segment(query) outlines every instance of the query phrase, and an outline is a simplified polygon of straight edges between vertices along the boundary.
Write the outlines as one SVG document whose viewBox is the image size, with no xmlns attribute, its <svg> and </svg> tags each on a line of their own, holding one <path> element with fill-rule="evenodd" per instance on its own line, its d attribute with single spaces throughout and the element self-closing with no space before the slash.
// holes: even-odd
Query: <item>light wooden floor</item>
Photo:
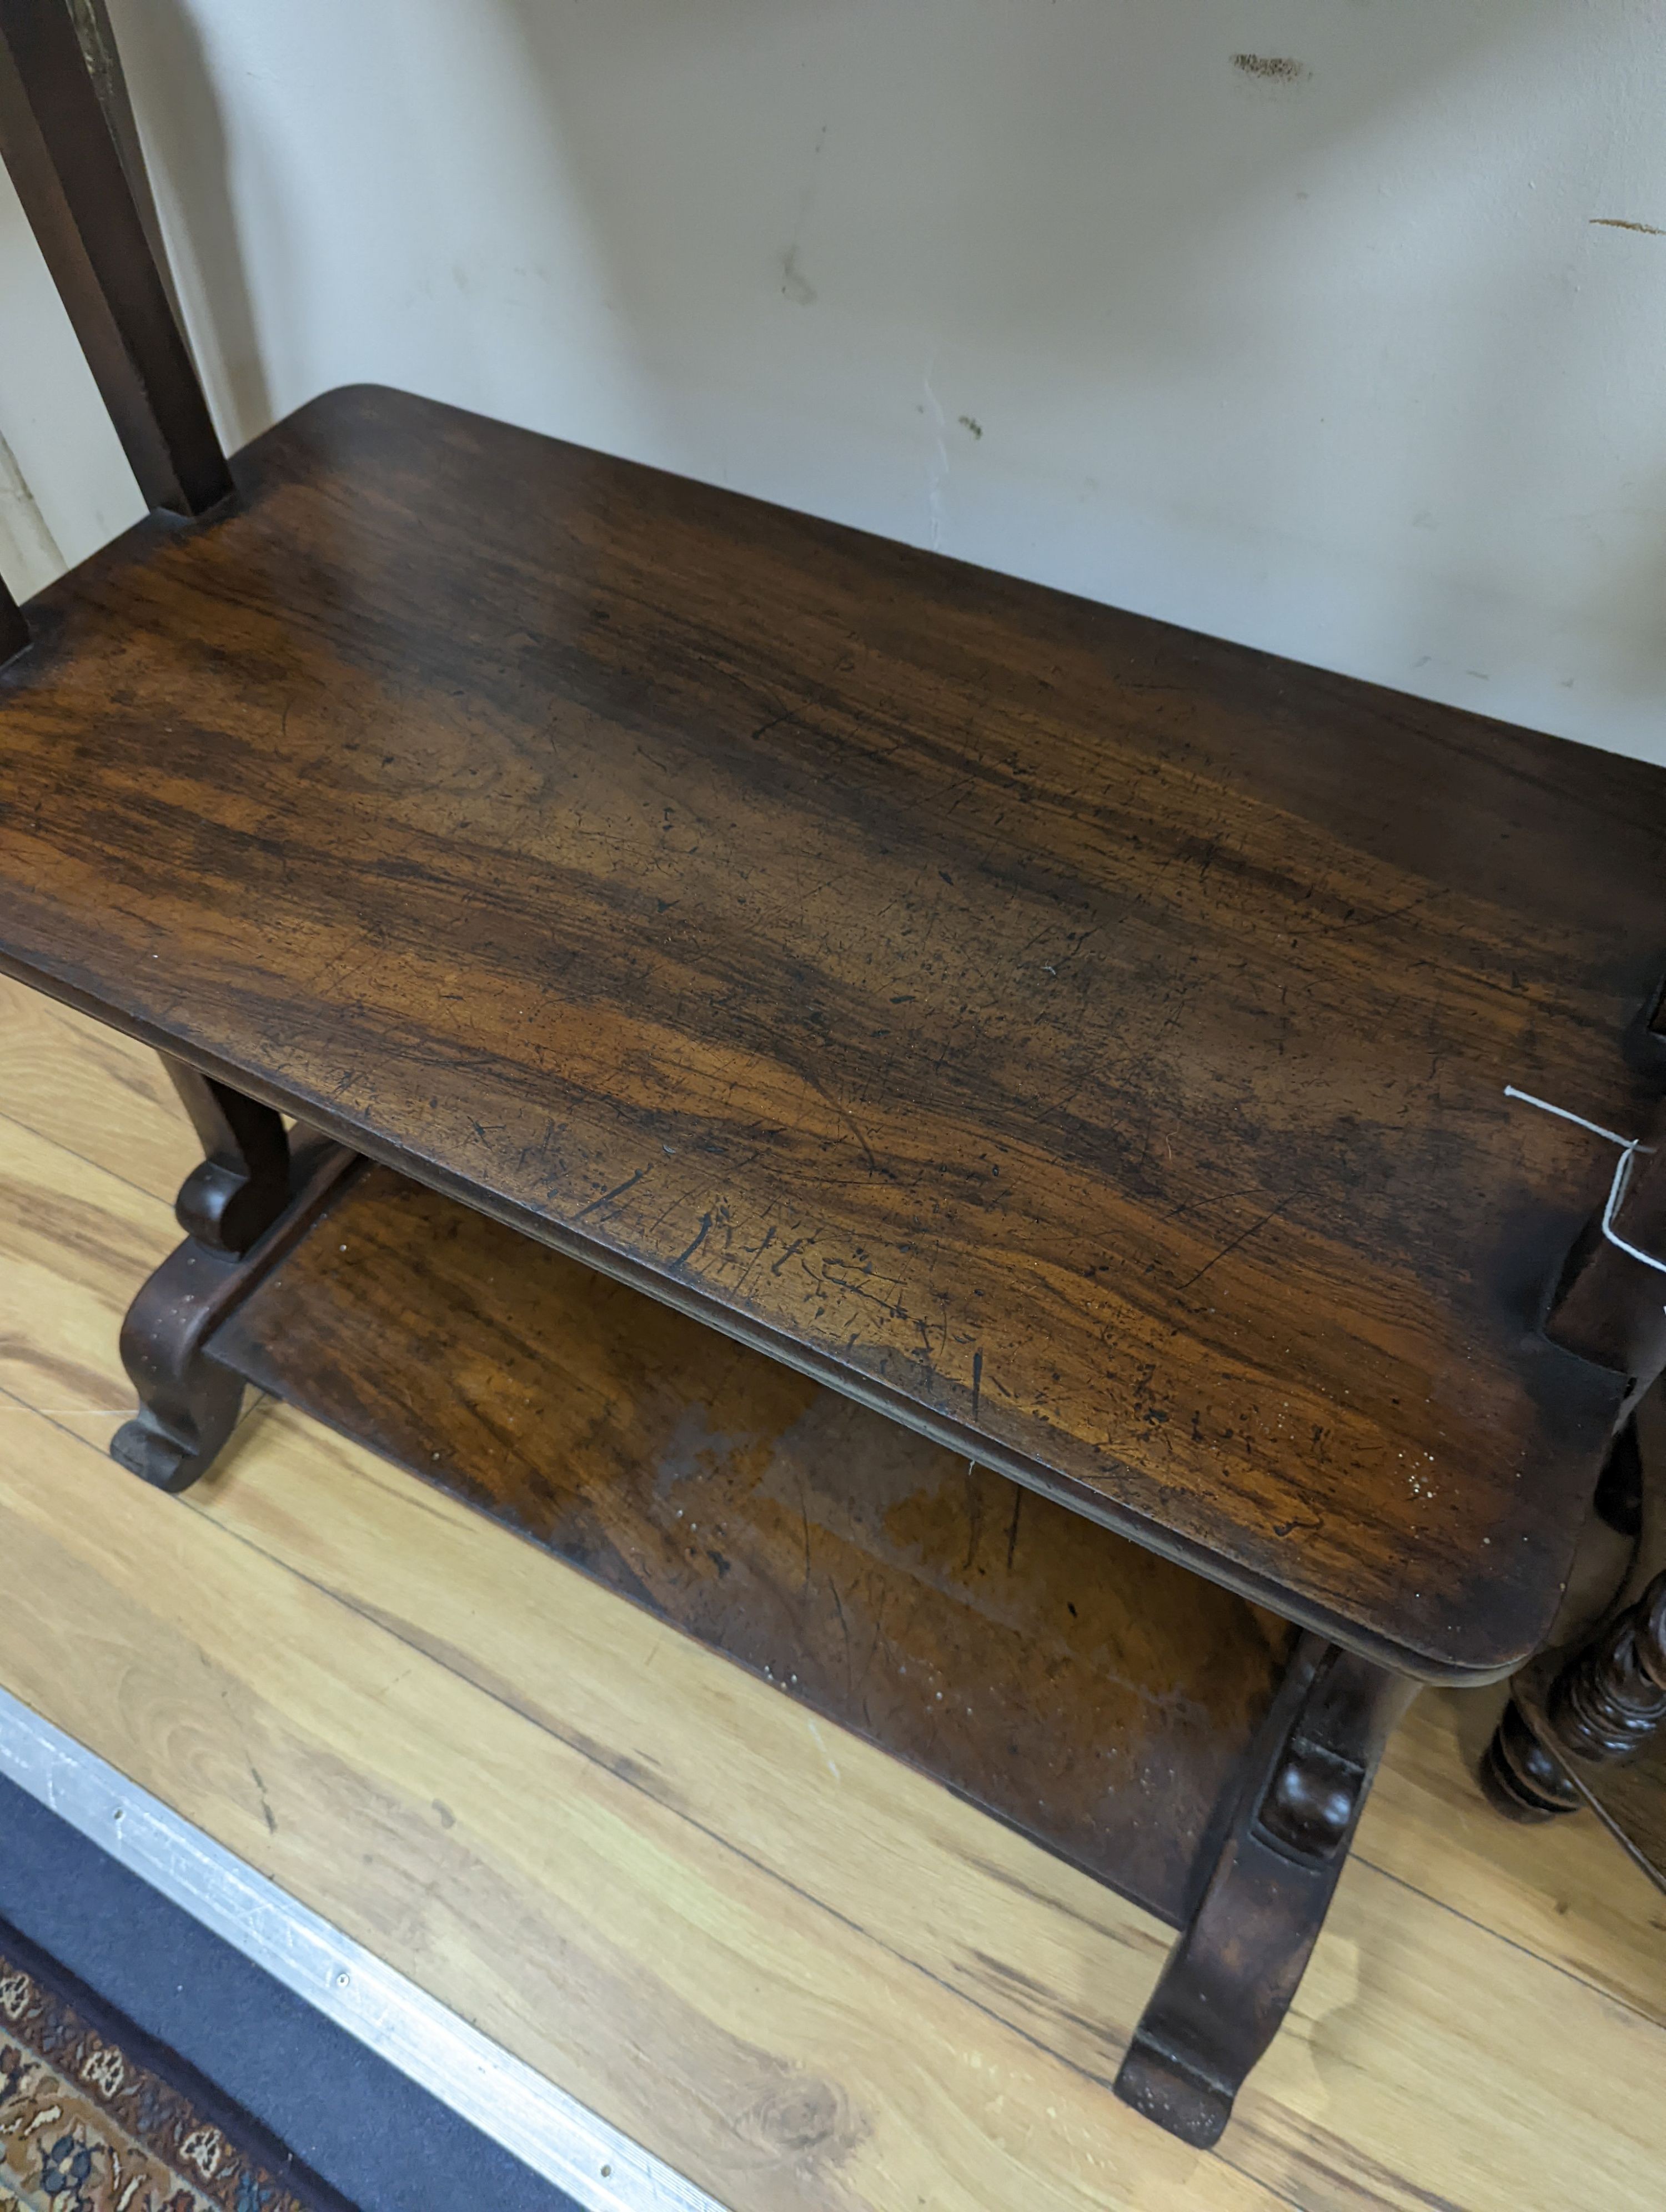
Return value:
<svg viewBox="0 0 1666 2212">
<path fill-rule="evenodd" d="M 1476 1698 L 1426 1695 L 1393 1747 L 1294 2014 L 1216 2154 L 1191 2153 L 1122 2109 L 1107 2087 L 1168 1938 L 1140 1912 L 463 1509 L 270 1404 L 251 1411 L 221 1473 L 179 1501 L 149 1492 L 103 1455 L 130 1395 L 115 1355 L 119 1319 L 137 1284 L 175 1239 L 170 1199 L 196 1153 L 150 1056 L 32 994 L 0 983 L 0 1682 L 732 2207 L 1002 2212 L 1175 2208 L 1620 2212 L 1666 2204 L 1666 1904 L 1584 1820 L 1523 1832 L 1495 1820 L 1477 1798 L 1459 1751 L 1487 1720 Z"/>
</svg>

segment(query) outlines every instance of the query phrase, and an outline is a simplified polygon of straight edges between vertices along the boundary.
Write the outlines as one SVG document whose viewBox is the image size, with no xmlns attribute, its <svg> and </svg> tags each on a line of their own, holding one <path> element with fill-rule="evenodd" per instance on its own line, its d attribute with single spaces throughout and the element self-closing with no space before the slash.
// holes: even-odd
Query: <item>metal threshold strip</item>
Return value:
<svg viewBox="0 0 1666 2212">
<path fill-rule="evenodd" d="M 592 2212 L 724 2212 L 710 2197 L 91 1753 L 0 1687 L 0 1771 L 235 1949 Z"/>
</svg>

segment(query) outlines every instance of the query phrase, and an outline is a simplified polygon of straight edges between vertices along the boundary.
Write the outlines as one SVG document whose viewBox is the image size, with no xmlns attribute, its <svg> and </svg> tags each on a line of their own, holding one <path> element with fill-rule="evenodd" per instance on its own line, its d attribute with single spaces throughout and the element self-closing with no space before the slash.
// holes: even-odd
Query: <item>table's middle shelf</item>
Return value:
<svg viewBox="0 0 1666 2212">
<path fill-rule="evenodd" d="M 459 1495 L 836 1721 L 901 1757 L 1157 1912 L 1182 1924 L 1207 1826 L 1280 1681 L 1294 1632 L 1235 1596 L 704 1328 L 383 1168 L 361 1171 L 213 1340 L 212 1354 L 256 1383 Z"/>
</svg>

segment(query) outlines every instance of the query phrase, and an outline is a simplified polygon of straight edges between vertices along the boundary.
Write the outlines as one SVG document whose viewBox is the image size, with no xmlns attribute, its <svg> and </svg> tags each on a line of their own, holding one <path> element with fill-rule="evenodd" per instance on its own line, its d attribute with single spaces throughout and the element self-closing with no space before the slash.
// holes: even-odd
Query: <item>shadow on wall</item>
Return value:
<svg viewBox="0 0 1666 2212">
<path fill-rule="evenodd" d="M 1467 706 L 1645 750 L 1665 661 L 1666 512 L 1653 485 L 1659 439 L 1645 374 L 1666 337 L 1666 177 L 1651 121 L 1666 94 L 1666 40 L 1631 0 L 1596 27 L 1543 0 L 1401 0 L 1392 8 L 1306 0 L 1201 0 L 1180 14 L 1152 0 L 483 0 L 462 11 L 450 0 L 295 0 L 274 24 L 244 0 L 111 0 L 194 325 L 227 426 L 240 438 L 325 386 L 369 375 L 988 565 Z"/>
</svg>

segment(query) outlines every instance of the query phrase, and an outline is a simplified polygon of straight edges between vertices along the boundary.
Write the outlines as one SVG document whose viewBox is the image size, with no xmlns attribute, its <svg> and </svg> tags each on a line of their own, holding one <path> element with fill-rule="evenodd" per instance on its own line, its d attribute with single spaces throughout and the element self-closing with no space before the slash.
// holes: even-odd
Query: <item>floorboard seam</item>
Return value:
<svg viewBox="0 0 1666 2212">
<path fill-rule="evenodd" d="M 1381 1878 L 1456 1919 L 1522 1957 L 1528 1958 L 1623 2010 L 1657 2033 L 1666 2035 L 1666 2023 L 1643 2009 L 1634 2001 L 1580 1972 L 1560 1960 L 1550 1958 L 1500 1929 L 1480 1920 L 1462 1907 L 1433 1895 L 1420 1884 L 1385 1867 L 1369 1856 L 1356 1853 L 1352 1863 L 1369 1869 Z"/>
</svg>

